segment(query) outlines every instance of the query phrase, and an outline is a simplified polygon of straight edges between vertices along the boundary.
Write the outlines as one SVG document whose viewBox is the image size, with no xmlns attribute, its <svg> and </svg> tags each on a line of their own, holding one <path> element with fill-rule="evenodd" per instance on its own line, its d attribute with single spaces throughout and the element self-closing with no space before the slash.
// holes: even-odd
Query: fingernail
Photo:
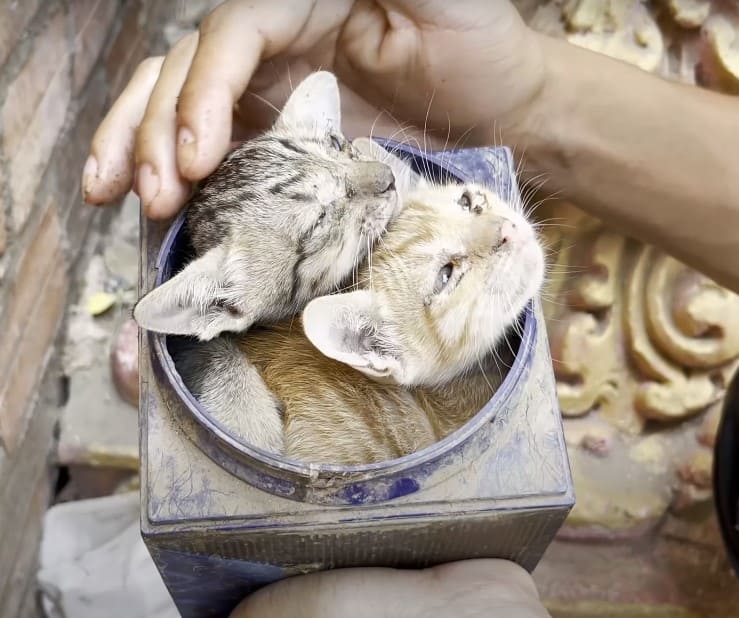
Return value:
<svg viewBox="0 0 739 618">
<path fill-rule="evenodd" d="M 180 127 L 178 134 L 178 150 L 177 152 L 178 164 L 180 171 L 184 173 L 191 165 L 194 161 L 197 153 L 197 146 L 194 134 L 186 127 Z"/>
<path fill-rule="evenodd" d="M 97 179 L 98 164 L 96 158 L 90 154 L 83 168 L 82 177 L 82 186 L 83 198 L 86 202 L 90 193 L 94 190 Z"/>
<path fill-rule="evenodd" d="M 136 178 L 136 182 L 137 192 L 144 208 L 148 208 L 160 192 L 160 179 L 158 175 L 150 164 L 146 163 L 138 167 Z"/>
</svg>

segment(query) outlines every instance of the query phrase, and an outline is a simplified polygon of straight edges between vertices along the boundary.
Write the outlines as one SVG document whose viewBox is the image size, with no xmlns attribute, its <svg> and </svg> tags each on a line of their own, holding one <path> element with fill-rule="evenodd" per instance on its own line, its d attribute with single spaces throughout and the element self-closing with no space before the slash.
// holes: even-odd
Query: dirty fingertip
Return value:
<svg viewBox="0 0 739 618">
<path fill-rule="evenodd" d="M 190 194 L 190 186 L 187 184 L 178 184 L 174 187 L 163 186 L 162 189 L 154 199 L 145 204 L 142 199 L 142 207 L 145 215 L 150 219 L 156 221 L 167 221 L 178 214 L 185 204 Z"/>
<path fill-rule="evenodd" d="M 90 204 L 89 199 L 93 196 L 97 182 L 98 166 L 97 159 L 91 154 L 88 158 L 83 168 L 81 183 L 83 199 Z"/>
<path fill-rule="evenodd" d="M 88 204 L 98 206 L 112 203 L 123 197 L 131 188 L 133 173 L 126 165 L 101 159 L 99 153 L 92 152 L 89 156 L 83 168 L 81 176 L 81 192 L 83 201 Z"/>
</svg>

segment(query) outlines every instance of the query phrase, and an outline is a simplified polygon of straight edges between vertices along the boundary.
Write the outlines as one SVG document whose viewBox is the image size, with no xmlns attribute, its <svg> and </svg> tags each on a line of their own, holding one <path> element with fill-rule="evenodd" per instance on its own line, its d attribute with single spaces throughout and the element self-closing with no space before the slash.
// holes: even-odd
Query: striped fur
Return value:
<svg viewBox="0 0 739 618">
<path fill-rule="evenodd" d="M 339 91 L 334 75 L 319 71 L 306 78 L 294 91 L 272 130 L 236 148 L 193 194 L 186 208 L 186 223 L 195 251 L 195 259 L 171 279 L 142 298 L 134 309 L 134 316 L 141 327 L 157 332 L 194 336 L 203 342 L 225 332 L 243 332 L 255 323 L 270 322 L 294 315 L 312 298 L 338 289 L 380 236 L 400 206 L 391 167 L 357 151 L 340 132 Z"/>
</svg>

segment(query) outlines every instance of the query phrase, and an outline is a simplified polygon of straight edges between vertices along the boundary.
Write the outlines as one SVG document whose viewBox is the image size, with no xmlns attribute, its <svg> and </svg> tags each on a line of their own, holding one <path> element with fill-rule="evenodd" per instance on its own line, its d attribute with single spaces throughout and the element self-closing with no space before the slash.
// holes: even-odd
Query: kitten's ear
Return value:
<svg viewBox="0 0 739 618">
<path fill-rule="evenodd" d="M 325 71 L 319 71 L 311 74 L 302 81 L 291 94 L 284 106 L 275 126 L 287 129 L 305 128 L 314 129 L 318 132 L 325 132 L 329 130 L 340 131 L 341 125 L 340 97 L 337 79 L 332 73 Z"/>
<path fill-rule="evenodd" d="M 324 355 L 344 363 L 373 378 L 381 378 L 392 377 L 398 379 L 401 365 L 398 359 L 382 344 L 381 332 L 381 324 L 376 314 L 376 302 L 372 292 L 363 290 L 355 292 L 318 297 L 307 304 L 302 315 L 303 329 L 308 339 Z"/>
<path fill-rule="evenodd" d="M 364 137 L 360 137 L 353 140 L 352 144 L 360 153 L 371 158 L 382 162 L 389 166 L 393 172 L 395 179 L 396 188 L 402 198 L 417 188 L 422 188 L 428 185 L 423 177 L 414 171 L 410 165 L 398 156 L 388 151 L 370 138 Z"/>
<path fill-rule="evenodd" d="M 162 334 L 194 336 L 203 341 L 211 339 L 225 331 L 242 331 L 251 325 L 250 317 L 240 312 L 229 300 L 239 288 L 239 282 L 234 280 L 239 269 L 231 267 L 236 259 L 229 257 L 224 247 L 216 247 L 191 262 L 179 273 L 141 298 L 134 308 L 133 318 L 141 328 Z"/>
</svg>

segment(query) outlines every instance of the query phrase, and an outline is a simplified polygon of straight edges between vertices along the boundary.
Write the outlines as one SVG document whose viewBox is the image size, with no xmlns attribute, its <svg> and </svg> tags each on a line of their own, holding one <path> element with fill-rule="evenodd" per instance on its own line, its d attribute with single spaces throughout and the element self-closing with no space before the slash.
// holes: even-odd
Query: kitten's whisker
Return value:
<svg viewBox="0 0 739 618">
<path fill-rule="evenodd" d="M 445 141 L 444 146 L 442 149 L 444 152 L 447 148 L 451 135 L 451 120 L 448 110 L 446 113 L 448 124 L 447 135 Z"/>
<path fill-rule="evenodd" d="M 291 92 L 293 92 L 294 88 L 291 77 L 290 65 L 288 61 L 287 64 L 287 74 L 289 87 Z"/>
<path fill-rule="evenodd" d="M 254 92 L 249 92 L 249 94 L 263 103 L 269 107 L 279 115 L 281 110 L 264 97 Z"/>
<path fill-rule="evenodd" d="M 490 390 L 491 395 L 495 393 L 495 388 L 489 380 L 483 367 L 481 357 L 479 356 L 475 359 L 480 372 Z M 475 349 L 479 349 L 476 343 Z"/>
<path fill-rule="evenodd" d="M 533 224 L 538 225 L 550 223 L 565 226 L 569 224 L 560 223 L 569 220 L 565 217 L 549 217 L 549 218 L 537 220 L 534 221 Z M 568 225 L 571 227 L 575 227 L 576 226 Z"/>
<path fill-rule="evenodd" d="M 556 202 L 560 201 L 560 197 L 554 194 L 553 195 L 547 196 L 541 198 L 535 202 L 532 202 L 528 197 L 525 203 L 528 209 L 527 216 L 530 216 L 534 211 L 537 208 L 548 202 Z"/>
<path fill-rule="evenodd" d="M 382 111 L 379 111 L 374 120 L 370 128 L 369 135 L 369 140 L 373 140 L 374 136 L 374 132 L 376 125 L 383 113 Z"/>
<path fill-rule="evenodd" d="M 476 127 L 475 125 L 471 125 L 471 126 L 467 128 L 464 132 L 460 134 L 455 143 L 452 150 L 457 150 L 460 146 L 464 146 L 465 141 L 470 134 Z"/>
</svg>

